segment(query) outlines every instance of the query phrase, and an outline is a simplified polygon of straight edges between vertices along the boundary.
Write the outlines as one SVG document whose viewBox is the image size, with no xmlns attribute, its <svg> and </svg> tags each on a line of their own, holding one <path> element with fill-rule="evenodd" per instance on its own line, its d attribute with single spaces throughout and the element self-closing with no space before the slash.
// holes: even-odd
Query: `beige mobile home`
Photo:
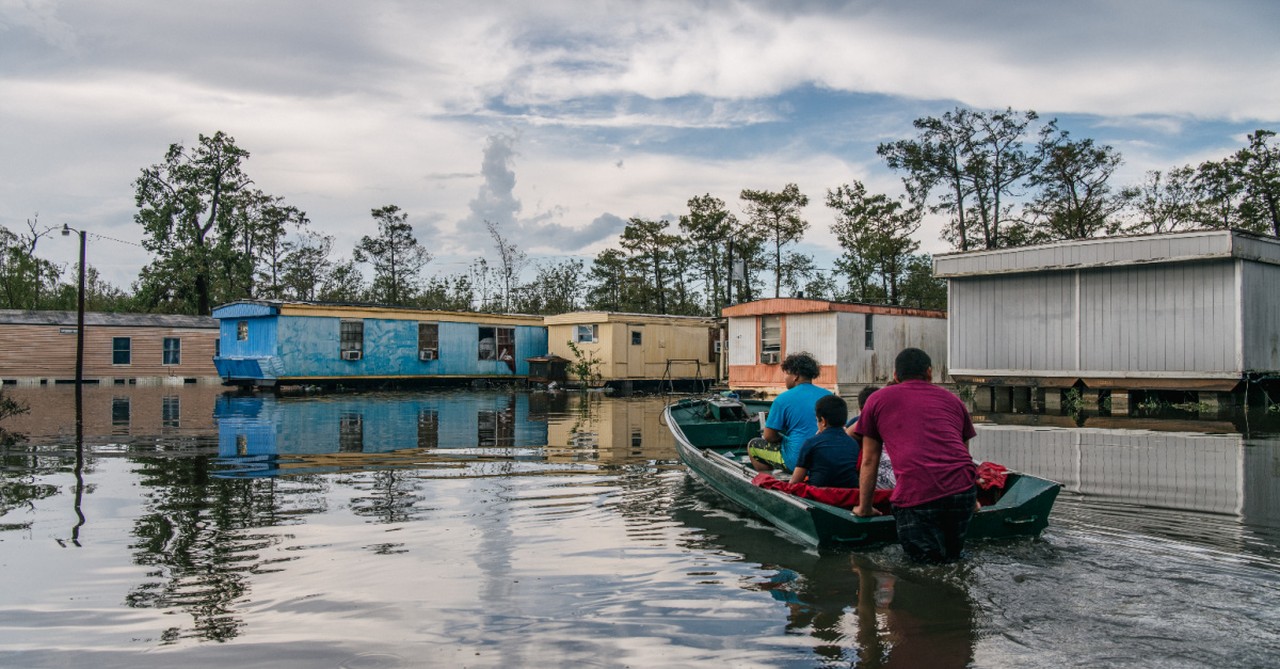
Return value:
<svg viewBox="0 0 1280 669">
<path fill-rule="evenodd" d="M 716 350 L 719 329 L 715 319 L 699 317 L 602 312 L 576 312 L 545 317 L 548 339 L 548 353 L 575 360 L 570 341 L 585 355 L 593 355 L 600 363 L 598 368 L 603 384 L 620 388 L 649 387 L 705 388 L 716 381 L 718 365 Z"/>
<path fill-rule="evenodd" d="M 218 321 L 209 317 L 176 315 L 105 313 L 85 313 L 84 354 L 84 380 L 91 383 L 179 384 L 201 382 L 216 383 L 220 381 L 213 362 L 219 334 Z M 75 381 L 77 312 L 0 310 L 0 378 L 6 383 L 34 385 Z"/>
</svg>

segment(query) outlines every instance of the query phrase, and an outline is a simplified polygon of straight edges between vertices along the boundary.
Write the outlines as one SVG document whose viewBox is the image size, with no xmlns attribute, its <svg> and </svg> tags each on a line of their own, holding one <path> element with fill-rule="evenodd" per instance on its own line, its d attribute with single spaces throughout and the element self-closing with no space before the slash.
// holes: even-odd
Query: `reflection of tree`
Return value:
<svg viewBox="0 0 1280 669">
<path fill-rule="evenodd" d="M 58 486 L 42 482 L 42 477 L 56 473 L 59 469 L 59 462 L 49 457 L 42 457 L 34 452 L 11 452 L 6 445 L 0 445 L 4 450 L 0 452 L 0 510 L 0 531 L 30 527 L 30 522 L 11 522 L 7 517 L 10 512 L 23 508 L 34 513 L 34 503 L 39 500 L 54 496 L 60 492 Z"/>
<path fill-rule="evenodd" d="M 420 483 L 416 471 L 404 469 L 389 469 L 369 472 L 355 482 L 356 489 L 368 493 L 352 500 L 351 508 L 354 513 L 361 516 L 371 518 L 376 522 L 385 524 L 407 522 L 416 518 L 415 505 L 423 498 L 418 493 Z"/>
<path fill-rule="evenodd" d="M 282 501 L 290 497 L 275 478 L 211 478 L 208 457 L 180 457 L 139 458 L 137 474 L 145 491 L 143 498 L 148 510 L 137 519 L 133 534 L 138 541 L 132 545 L 135 564 L 153 568 L 147 575 L 154 580 L 138 585 L 125 597 L 127 606 L 146 608 L 182 608 L 192 616 L 192 630 L 176 626 L 165 631 L 162 637 L 167 643 L 186 636 L 221 641 L 237 636 L 243 624 L 233 606 L 248 592 L 248 575 L 266 565 L 258 553 L 278 541 L 277 537 L 250 530 L 289 522 L 293 515 L 284 513 Z"/>
</svg>

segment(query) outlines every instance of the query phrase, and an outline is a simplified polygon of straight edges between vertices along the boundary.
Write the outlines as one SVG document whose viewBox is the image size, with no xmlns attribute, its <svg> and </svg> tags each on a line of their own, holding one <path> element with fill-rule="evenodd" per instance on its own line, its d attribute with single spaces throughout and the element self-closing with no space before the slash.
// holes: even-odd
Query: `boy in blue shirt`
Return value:
<svg viewBox="0 0 1280 669">
<path fill-rule="evenodd" d="M 747 448 L 753 465 L 758 472 L 769 472 L 776 468 L 793 471 L 800 446 L 810 437 L 816 433 L 816 424 L 813 418 L 815 402 L 821 397 L 829 395 L 830 391 L 814 385 L 813 380 L 820 374 L 820 365 L 810 354 L 803 352 L 788 355 L 780 366 L 787 389 L 774 400 L 763 427 L 761 438 L 752 439 Z"/>
<path fill-rule="evenodd" d="M 848 416 L 848 407 L 844 400 L 836 395 L 827 395 L 818 399 L 815 405 L 818 433 L 804 442 L 799 451 L 790 482 L 795 483 L 807 482 L 811 486 L 826 487 L 857 488 L 859 481 L 859 465 L 860 445 L 844 431 L 844 426 Z"/>
</svg>

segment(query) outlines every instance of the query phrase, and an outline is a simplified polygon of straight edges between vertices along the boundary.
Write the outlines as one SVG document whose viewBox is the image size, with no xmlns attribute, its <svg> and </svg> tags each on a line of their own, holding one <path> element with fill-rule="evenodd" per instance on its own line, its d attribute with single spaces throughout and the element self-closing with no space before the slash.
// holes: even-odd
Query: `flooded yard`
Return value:
<svg viewBox="0 0 1280 669">
<path fill-rule="evenodd" d="M 1039 667 L 1044 666 L 1275 667 L 1280 648 L 1280 436 L 1235 431 L 983 423 L 972 446 L 975 456 L 1064 483 L 1049 529 L 1037 540 L 973 544 L 969 561 L 948 567 L 912 566 L 893 545 L 864 552 L 817 551 L 797 545 L 706 489 L 680 466 L 660 414 L 666 400 L 484 390 L 349 394 L 308 397 L 230 396 L 215 387 L 85 388 L 84 438 L 76 443 L 71 387 L 5 389 L 32 409 L 4 424 L 28 437 L 4 449 L 0 489 L 0 667 L 314 666 L 370 667 L 681 666 Z"/>
</svg>

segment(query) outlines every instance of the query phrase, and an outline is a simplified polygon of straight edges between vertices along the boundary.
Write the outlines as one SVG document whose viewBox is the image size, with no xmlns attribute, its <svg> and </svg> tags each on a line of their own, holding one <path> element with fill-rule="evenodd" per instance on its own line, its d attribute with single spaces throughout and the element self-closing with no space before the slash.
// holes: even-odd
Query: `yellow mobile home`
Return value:
<svg viewBox="0 0 1280 669">
<path fill-rule="evenodd" d="M 715 318 L 640 314 L 592 311 L 546 316 L 548 352 L 572 360 L 576 359 L 570 342 L 585 356 L 593 356 L 599 363 L 597 369 L 604 385 L 626 389 L 641 387 L 703 389 L 717 380 L 718 356 L 716 349 L 719 327 Z"/>
</svg>

